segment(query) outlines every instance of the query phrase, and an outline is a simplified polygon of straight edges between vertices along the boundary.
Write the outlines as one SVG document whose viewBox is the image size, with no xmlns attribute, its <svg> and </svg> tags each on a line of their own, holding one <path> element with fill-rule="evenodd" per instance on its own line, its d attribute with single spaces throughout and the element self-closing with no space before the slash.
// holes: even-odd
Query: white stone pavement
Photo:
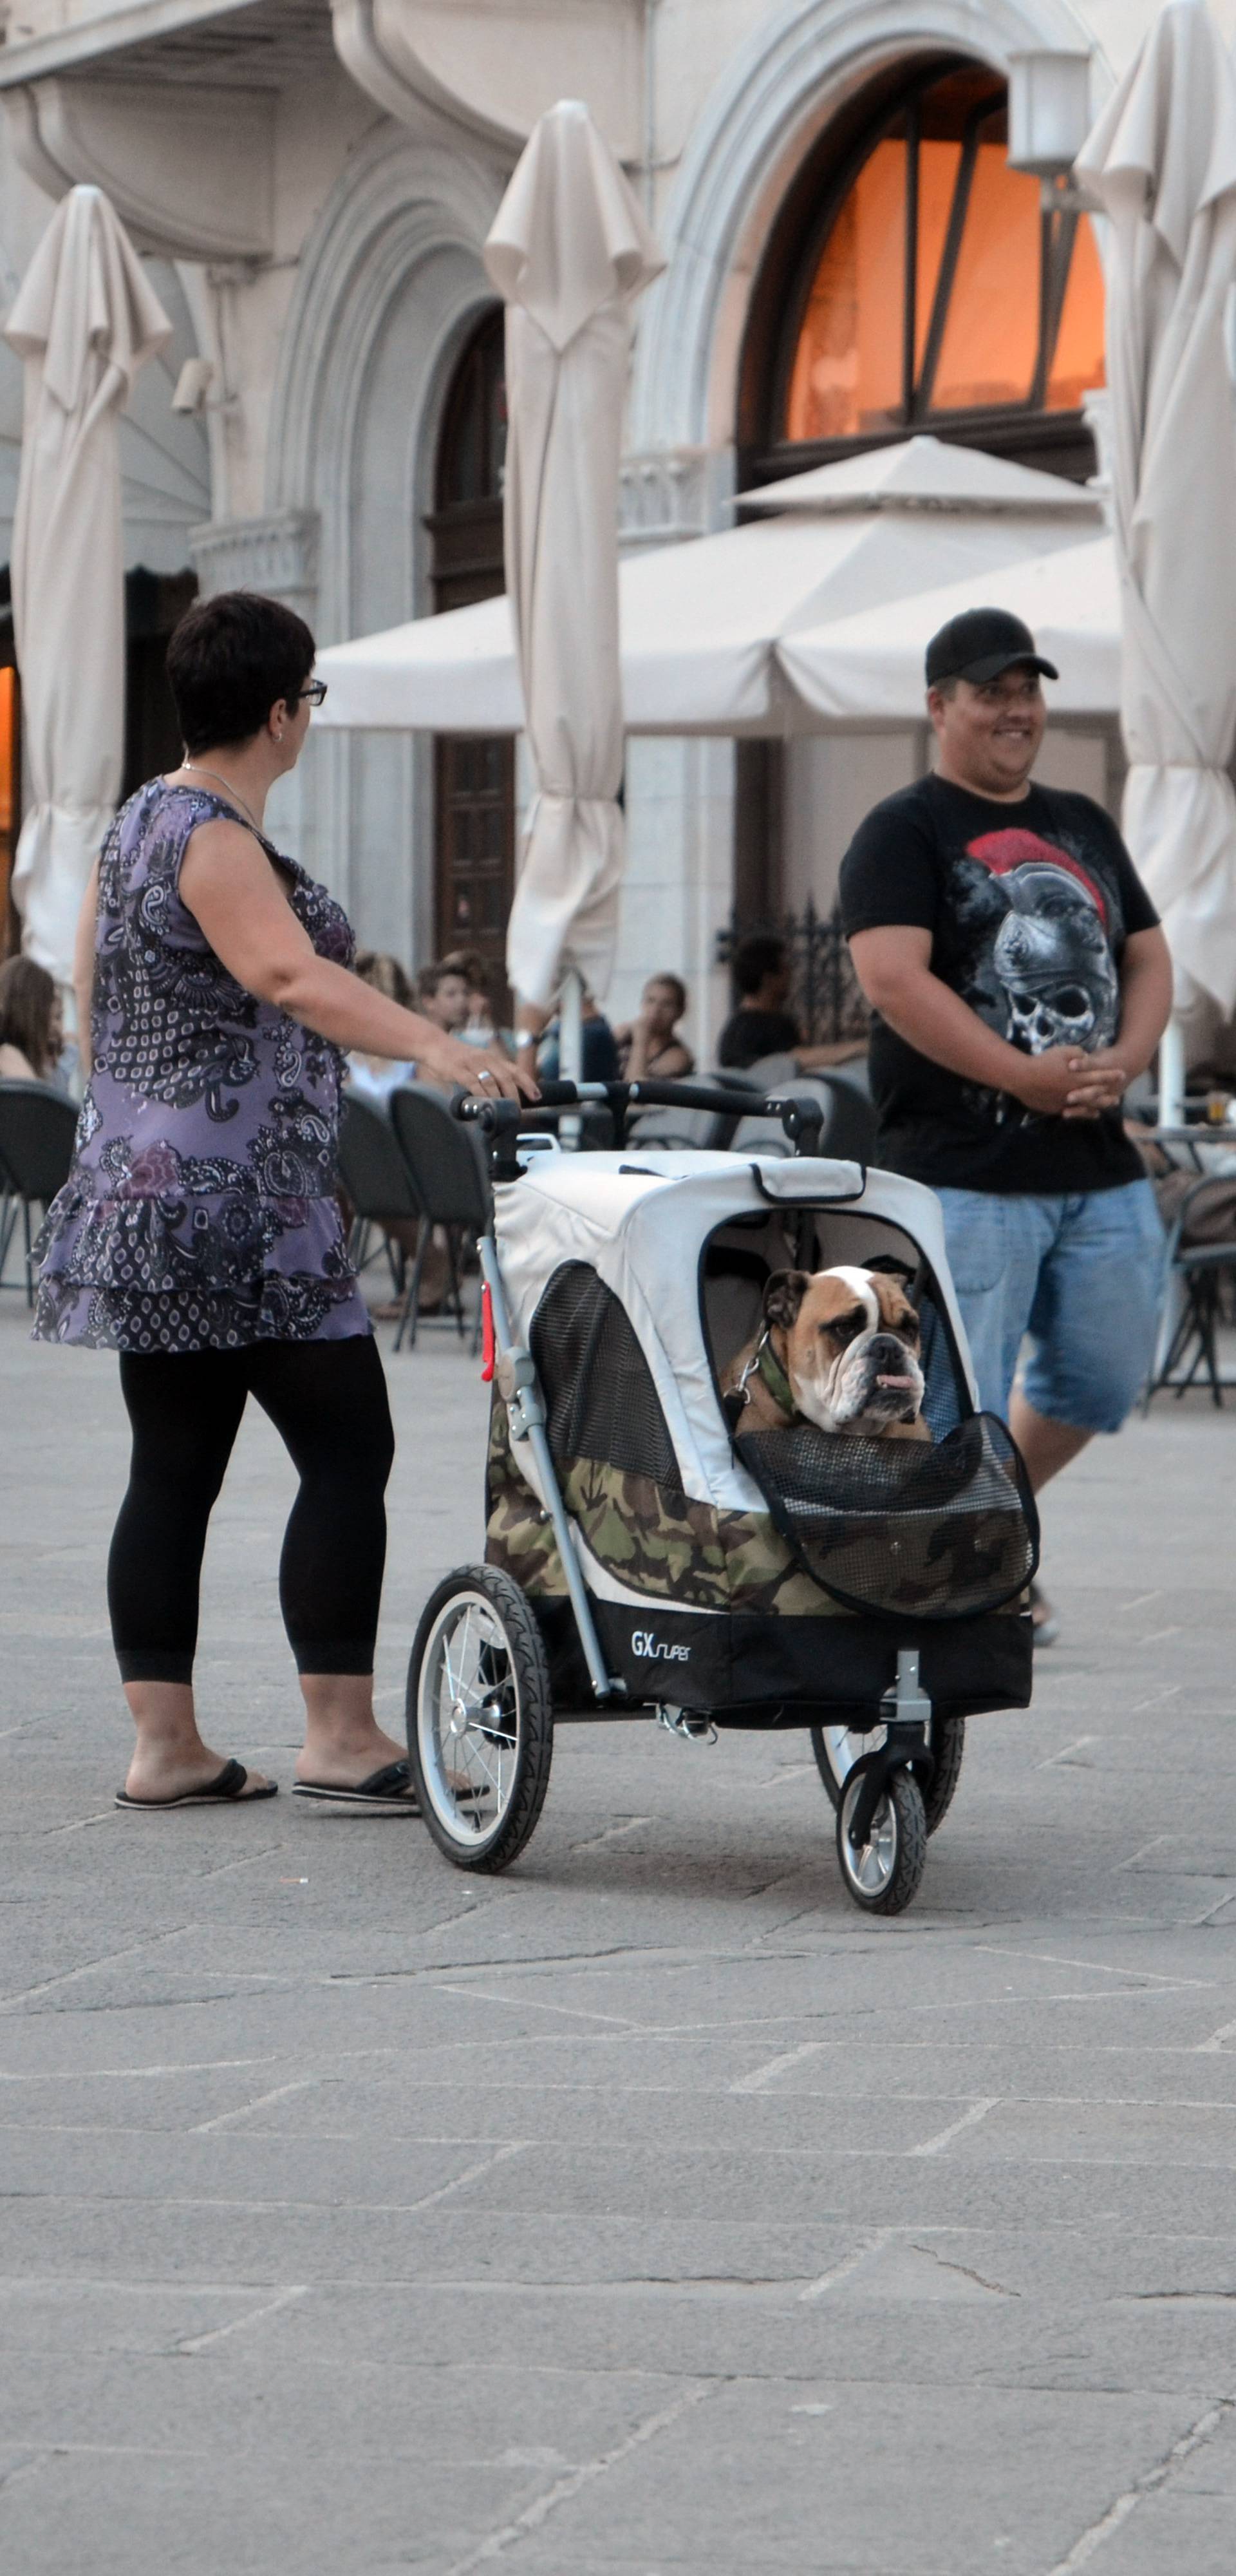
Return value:
<svg viewBox="0 0 1236 2576">
<path fill-rule="evenodd" d="M 461 2576 L 492 2567 L 542 2576 L 1108 2576 L 1231 2576 L 1236 2524 L 1236 1418 L 1171 1405 L 1086 1456 L 1049 1506 L 1049 1573 L 1066 1621 L 1031 1713 L 974 1722 L 960 1791 L 910 1915 L 874 1924 L 845 1901 L 804 1735 L 686 1748 L 643 1724 L 563 1730 L 543 1822 L 522 1863 L 495 1882 L 454 1874 L 415 1825 L 270 1807 L 150 1820 L 111 1811 L 127 1735 L 106 1641 L 101 1568 L 126 1448 L 111 1360 L 29 1348 L 17 1295 L 0 1298 L 0 1750 L 5 1772 L 0 1977 L 0 2561 L 23 2576 Z M 211 1539 L 200 1682 L 214 1740 L 290 1776 L 296 1705 L 273 1580 L 291 1473 L 262 1419 L 247 1424 Z M 401 1437 L 380 1690 L 393 1723 L 418 1604 L 440 1571 L 479 1548 L 484 1405 L 474 1366 L 439 1334 L 390 1366 Z"/>
</svg>

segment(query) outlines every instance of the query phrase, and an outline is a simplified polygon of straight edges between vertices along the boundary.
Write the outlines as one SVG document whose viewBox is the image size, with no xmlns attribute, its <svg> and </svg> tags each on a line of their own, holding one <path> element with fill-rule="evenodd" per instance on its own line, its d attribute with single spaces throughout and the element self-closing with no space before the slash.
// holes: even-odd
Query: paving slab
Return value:
<svg viewBox="0 0 1236 2576">
<path fill-rule="evenodd" d="M 406 1821 L 306 1814 L 286 1795 L 257 1811 L 135 1820 L 112 1810 L 128 1737 L 108 1644 L 101 1575 L 127 1447 L 112 1360 L 30 1348 L 13 1288 L 0 1289 L 0 2351 L 0 2556 L 28 2576 L 292 2576 L 467 2576 L 496 2567 L 567 2576 L 918 2576 L 1229 2573 L 1236 2461 L 1236 1447 L 1229 1418 L 1192 1399 L 1091 1448 L 1046 1501 L 1047 1576 L 1064 1621 L 1028 1711 L 972 1723 L 960 1789 L 912 1913 L 888 1925 L 857 1916 L 839 1888 L 829 1811 L 804 1736 L 727 1736 L 713 1749 L 679 1745 L 645 1724 L 562 1727 L 538 1836 L 507 1879 L 465 1879 Z M 275 1564 L 293 1476 L 268 1424 L 246 1422 L 207 1553 L 199 1679 L 208 1729 L 289 1784 L 299 1703 L 278 1619 Z M 400 1441 L 377 1692 L 396 1728 L 418 1608 L 444 1570 L 479 1553 L 486 1402 L 469 1359 L 441 1334 L 388 1365 Z"/>
</svg>

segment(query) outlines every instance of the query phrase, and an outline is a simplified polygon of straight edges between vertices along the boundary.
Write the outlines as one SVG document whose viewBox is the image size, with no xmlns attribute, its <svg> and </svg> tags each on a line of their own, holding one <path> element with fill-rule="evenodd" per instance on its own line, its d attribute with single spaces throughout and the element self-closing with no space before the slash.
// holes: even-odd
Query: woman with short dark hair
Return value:
<svg viewBox="0 0 1236 2576">
<path fill-rule="evenodd" d="M 0 1079 L 51 1081 L 58 1065 L 62 1041 L 60 997 L 53 976 L 33 959 L 21 954 L 0 965 Z"/>
<path fill-rule="evenodd" d="M 384 1491 L 394 1447 L 384 1377 L 346 1243 L 337 1194 L 336 1152 L 343 1050 L 418 1060 L 444 1085 L 519 1097 L 505 1060 L 467 1047 L 355 976 L 352 929 L 336 901 L 263 833 L 268 791 L 296 765 L 322 684 L 313 681 L 314 638 L 292 610 L 252 594 L 233 592 L 196 604 L 171 637 L 167 668 L 186 742 L 183 762 L 130 797 L 109 832 L 83 906 L 75 981 L 93 1061 L 70 1179 L 48 1212 L 36 1322 L 39 1337 L 116 1348 L 133 1434 L 132 1473 L 113 1539 L 107 1580 L 113 1637 L 138 1740 L 119 1805 L 152 1810 L 273 1795 L 273 1784 L 210 1751 L 198 1734 L 192 1688 L 200 1570 L 209 1518 L 250 1393 L 279 1429 L 302 1479 L 283 1544 L 279 1596 L 307 1711 L 296 1790 L 337 1804 L 415 1812 L 402 1748 L 376 1726 L 371 1681 L 385 1545 Z"/>
</svg>

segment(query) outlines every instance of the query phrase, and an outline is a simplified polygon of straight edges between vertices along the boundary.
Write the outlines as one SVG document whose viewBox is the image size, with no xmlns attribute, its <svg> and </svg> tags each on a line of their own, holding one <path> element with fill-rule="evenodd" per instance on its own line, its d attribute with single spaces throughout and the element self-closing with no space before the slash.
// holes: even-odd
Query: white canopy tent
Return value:
<svg viewBox="0 0 1236 2576">
<path fill-rule="evenodd" d="M 796 693 L 826 725 L 903 724 L 922 720 L 924 708 L 924 655 L 929 638 L 952 617 L 976 604 L 974 583 L 966 579 L 851 616 L 804 629 L 782 640 L 779 653 Z M 1105 535 L 1014 566 L 984 578 L 981 604 L 1008 610 L 1029 624 L 1040 650 L 1060 670 L 1059 682 L 1047 684 L 1052 714 L 1114 718 L 1121 700 L 1121 622 L 1118 574 L 1113 540 Z"/>
<path fill-rule="evenodd" d="M 791 639 L 859 611 L 875 612 L 953 579 L 973 605 L 977 585 L 991 599 L 1007 567 L 1069 548 L 1102 523 L 1094 496 L 1062 479 L 921 436 L 742 496 L 739 506 L 761 514 L 746 526 L 624 559 L 620 572 L 621 668 L 626 730 L 639 734 L 757 736 L 819 729 L 819 712 L 786 677 Z M 323 650 L 316 663 L 331 692 L 315 722 L 337 727 L 487 733 L 521 731 L 524 717 L 508 600 L 501 597 Z"/>
</svg>

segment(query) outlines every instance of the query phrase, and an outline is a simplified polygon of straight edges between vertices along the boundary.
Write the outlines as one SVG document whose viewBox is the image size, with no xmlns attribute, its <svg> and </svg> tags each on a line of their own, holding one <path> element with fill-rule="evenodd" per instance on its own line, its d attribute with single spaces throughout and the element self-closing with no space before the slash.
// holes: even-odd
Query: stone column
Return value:
<svg viewBox="0 0 1236 2576">
<path fill-rule="evenodd" d="M 281 601 L 316 629 L 320 520 L 317 511 L 289 509 L 259 516 L 209 521 L 189 531 L 190 550 L 203 598 L 229 590 L 249 590 Z M 265 817 L 272 839 L 328 883 L 346 905 L 349 898 L 347 849 L 331 850 L 321 827 L 322 813 L 330 808 L 331 763 L 338 755 L 337 738 L 311 734 L 295 771 L 273 789 Z"/>
</svg>

